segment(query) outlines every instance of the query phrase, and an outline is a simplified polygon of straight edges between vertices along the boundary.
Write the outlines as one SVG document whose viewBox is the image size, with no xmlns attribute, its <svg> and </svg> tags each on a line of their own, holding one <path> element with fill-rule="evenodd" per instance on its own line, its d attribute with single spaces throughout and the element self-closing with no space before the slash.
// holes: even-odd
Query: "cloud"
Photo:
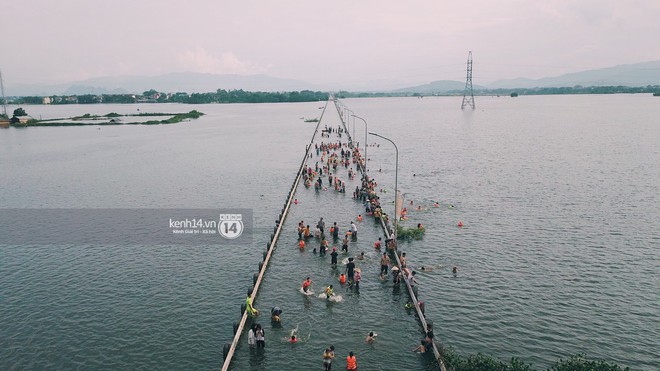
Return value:
<svg viewBox="0 0 660 371">
<path fill-rule="evenodd" d="M 243 60 L 239 59 L 233 52 L 229 51 L 217 55 L 210 53 L 204 48 L 198 47 L 193 50 L 186 50 L 178 56 L 178 61 L 181 67 L 186 71 L 205 73 L 224 74 L 236 74 L 243 75 L 264 73 L 268 68 L 260 65 L 251 61 Z"/>
</svg>

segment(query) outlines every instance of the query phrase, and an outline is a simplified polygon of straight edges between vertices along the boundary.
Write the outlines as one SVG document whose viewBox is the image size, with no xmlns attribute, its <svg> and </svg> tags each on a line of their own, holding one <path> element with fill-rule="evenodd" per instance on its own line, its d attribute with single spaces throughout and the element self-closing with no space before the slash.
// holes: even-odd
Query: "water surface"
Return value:
<svg viewBox="0 0 660 371">
<path fill-rule="evenodd" d="M 408 225 L 423 223 L 427 228 L 425 239 L 402 245 L 411 265 L 439 265 L 433 272 L 419 273 L 420 293 L 441 342 L 464 354 L 482 352 L 506 359 L 515 356 L 543 368 L 578 351 L 640 370 L 657 370 L 660 366 L 655 351 L 660 333 L 659 261 L 660 105 L 657 98 L 644 95 L 614 95 L 610 96 L 477 97 L 477 111 L 460 112 L 460 98 L 423 98 L 355 99 L 344 102 L 369 122 L 369 130 L 391 138 L 399 147 L 399 189 L 423 211 L 410 211 Z M 0 365 L 10 369 L 43 368 L 217 369 L 222 364 L 222 346 L 231 340 L 231 323 L 238 320 L 240 306 L 315 125 L 299 118 L 320 116 L 319 103 L 294 104 L 216 105 L 139 105 L 141 111 L 188 111 L 195 108 L 208 114 L 201 119 L 178 125 L 0 129 L 0 207 L 144 208 L 253 208 L 256 231 L 253 246 L 211 246 L 192 248 L 153 246 L 22 246 L 15 241 L 2 241 L 0 248 Z M 351 346 L 366 369 L 388 369 L 388 364 L 417 369 L 427 367 L 411 350 L 420 336 L 416 321 L 402 309 L 403 296 L 375 280 L 368 264 L 360 297 L 347 292 L 345 301 L 329 308 L 321 300 L 307 302 L 295 291 L 306 271 L 319 272 L 321 283 L 334 278 L 325 261 L 289 246 L 297 219 L 313 220 L 322 215 L 345 224 L 360 210 L 360 205 L 331 193 L 322 195 L 300 190 L 301 206 L 320 201 L 318 210 L 295 208 L 265 281 L 261 310 L 276 302 L 287 304 L 282 330 L 267 328 L 267 351 L 262 355 L 240 348 L 235 368 L 284 369 L 293 358 L 311 367 L 320 367 L 320 354 L 331 340 L 344 353 Z M 390 144 L 372 136 L 369 143 L 370 171 L 391 198 L 394 181 L 394 151 Z M 64 117 L 84 114 L 133 113 L 138 106 L 26 106 L 34 117 Z M 310 341 L 293 349 L 276 339 L 295 323 L 310 334 Z M 356 247 L 369 253 L 378 228 L 364 225 L 364 244 Z M 362 345 L 363 335 L 372 328 L 383 334 L 373 346 Z M 362 143 L 363 124 L 358 120 L 356 134 Z M 450 273 L 452 265 L 460 269 L 456 278 Z"/>
</svg>

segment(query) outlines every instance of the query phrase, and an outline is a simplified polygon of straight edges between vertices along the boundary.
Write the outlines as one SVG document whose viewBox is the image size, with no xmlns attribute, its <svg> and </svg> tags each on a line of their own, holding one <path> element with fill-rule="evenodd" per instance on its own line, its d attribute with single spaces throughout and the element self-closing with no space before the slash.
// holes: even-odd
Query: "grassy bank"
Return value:
<svg viewBox="0 0 660 371">
<path fill-rule="evenodd" d="M 442 355 L 443 359 L 448 370 L 459 371 L 538 371 L 539 369 L 531 364 L 526 363 L 517 358 L 512 358 L 508 361 L 504 361 L 480 353 L 476 355 L 466 356 L 458 355 L 452 348 L 443 350 Z M 629 367 L 622 367 L 616 364 L 600 360 L 590 360 L 583 354 L 578 354 L 566 359 L 561 359 L 555 362 L 547 371 L 630 371 Z"/>
<path fill-rule="evenodd" d="M 68 118 L 63 118 L 40 120 L 32 119 L 23 124 L 17 123 L 12 125 L 19 127 L 29 127 L 46 126 L 50 127 L 63 126 L 97 126 L 120 125 L 151 125 L 174 124 L 189 120 L 196 119 L 204 115 L 204 113 L 195 110 L 185 113 L 149 113 L 129 114 L 121 115 L 113 112 L 105 115 L 95 115 L 85 114 L 81 116 L 77 116 Z M 137 121 L 123 121 L 119 118 L 126 117 L 146 117 L 169 117 L 161 120 Z M 99 121 L 97 122 L 83 122 L 81 121 Z"/>
</svg>

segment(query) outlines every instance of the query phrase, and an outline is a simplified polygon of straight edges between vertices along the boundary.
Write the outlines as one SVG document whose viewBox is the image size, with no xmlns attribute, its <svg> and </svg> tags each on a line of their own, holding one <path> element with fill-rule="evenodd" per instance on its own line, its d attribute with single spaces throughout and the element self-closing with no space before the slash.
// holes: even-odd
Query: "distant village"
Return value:
<svg viewBox="0 0 660 371">
<path fill-rule="evenodd" d="M 219 89 L 215 92 L 203 93 L 188 93 L 184 92 L 166 93 L 150 90 L 140 94 L 99 94 L 36 96 L 8 97 L 7 104 L 43 104 L 47 105 L 72 104 L 122 104 L 145 103 L 181 103 L 194 104 L 217 103 L 255 103 L 323 101 L 328 99 L 328 93 L 308 90 L 287 92 L 252 92 L 241 90 L 229 90 Z"/>
</svg>

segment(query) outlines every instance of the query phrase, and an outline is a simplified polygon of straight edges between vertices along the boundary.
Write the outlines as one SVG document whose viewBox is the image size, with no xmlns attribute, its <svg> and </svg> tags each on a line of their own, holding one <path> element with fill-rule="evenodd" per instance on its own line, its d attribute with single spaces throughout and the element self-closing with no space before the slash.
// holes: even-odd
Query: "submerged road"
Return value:
<svg viewBox="0 0 660 371">
<path fill-rule="evenodd" d="M 261 311 L 261 316 L 247 320 L 242 335 L 237 338 L 228 369 L 247 370 L 322 369 L 322 355 L 324 350 L 333 344 L 335 350 L 334 369 L 345 369 L 348 352 L 355 353 L 359 369 L 405 369 L 437 370 L 438 365 L 432 352 L 422 355 L 411 352 L 424 337 L 416 318 L 414 309 L 405 308 L 410 300 L 404 283 L 394 285 L 390 273 L 384 280 L 380 278 L 380 258 L 385 250 L 385 235 L 380 223 L 371 216 L 367 216 L 362 201 L 353 198 L 353 192 L 361 183 L 361 176 L 351 158 L 349 167 L 338 166 L 336 171 L 331 171 L 333 178 L 338 177 L 345 185 L 345 193 L 336 191 L 329 183 L 328 174 L 324 172 L 310 181 L 310 186 L 306 187 L 302 179 L 297 185 L 276 245 L 269 257 L 269 263 L 253 305 Z M 347 135 L 337 133 L 343 126 L 340 117 L 333 104 L 328 104 L 318 125 L 319 131 L 314 137 L 306 164 L 313 169 L 322 166 L 329 156 L 313 147 L 329 144 L 341 144 L 335 152 L 341 159 L 340 150 L 349 151 Z M 304 248 L 300 248 L 297 229 L 299 221 L 310 226 L 312 236 L 320 218 L 324 218 L 329 250 L 325 255 L 319 254 L 321 239 L 313 237 L 307 239 Z M 340 274 L 345 273 L 348 258 L 353 258 L 363 277 L 358 288 L 340 284 Z M 265 329 L 265 348 L 250 347 L 247 343 L 247 330 L 253 322 L 258 323 Z M 350 239 L 347 253 L 341 251 L 343 237 L 350 227 L 352 221 L 358 227 L 357 239 Z M 301 292 L 301 286 L 306 277 L 312 277 L 312 295 L 306 295 Z M 280 322 L 271 322 L 270 311 L 275 305 L 283 310 Z M 326 300 L 323 290 L 333 284 L 335 296 L 332 300 Z M 333 240 L 329 231 L 335 222 L 339 229 L 339 240 Z M 331 265 L 331 252 L 335 246 L 338 254 L 338 266 Z M 291 332 L 297 329 L 298 342 L 294 344 L 288 342 Z M 370 330 L 377 334 L 375 341 L 369 343 L 365 340 Z M 323 188 L 316 191 L 313 184 L 320 176 Z M 384 243 L 380 250 L 374 249 L 374 243 L 379 237 Z M 328 137 L 322 136 L 321 129 L 333 128 Z M 357 174 L 352 180 L 349 176 L 349 170 Z"/>
</svg>

